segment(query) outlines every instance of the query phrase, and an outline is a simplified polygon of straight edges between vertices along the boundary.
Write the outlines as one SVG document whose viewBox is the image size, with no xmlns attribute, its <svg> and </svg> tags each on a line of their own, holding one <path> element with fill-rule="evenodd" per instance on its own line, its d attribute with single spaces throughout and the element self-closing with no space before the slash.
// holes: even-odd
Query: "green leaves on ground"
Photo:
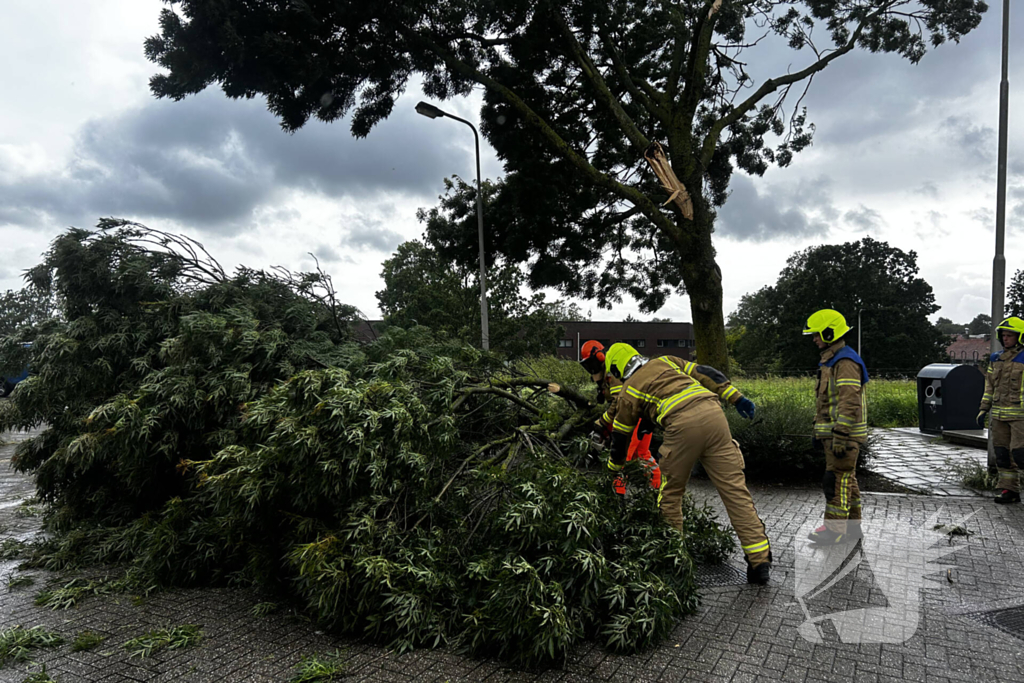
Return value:
<svg viewBox="0 0 1024 683">
<path fill-rule="evenodd" d="M 0 629 L 0 667 L 11 661 L 20 662 L 28 660 L 30 652 L 34 649 L 58 646 L 63 643 L 63 638 L 57 633 L 49 630 L 42 626 L 38 626 L 27 629 L 17 624 L 17 626 Z"/>
<path fill-rule="evenodd" d="M 315 683 L 323 681 L 334 681 L 346 676 L 346 665 L 343 652 L 337 651 L 324 654 L 318 654 L 302 657 L 301 662 L 296 667 L 295 673 L 288 683 Z"/>
<path fill-rule="evenodd" d="M 157 651 L 164 649 L 173 650 L 198 645 L 204 636 L 200 626 L 187 624 L 152 631 L 124 643 L 123 648 L 128 651 L 130 657 L 147 658 Z"/>
</svg>

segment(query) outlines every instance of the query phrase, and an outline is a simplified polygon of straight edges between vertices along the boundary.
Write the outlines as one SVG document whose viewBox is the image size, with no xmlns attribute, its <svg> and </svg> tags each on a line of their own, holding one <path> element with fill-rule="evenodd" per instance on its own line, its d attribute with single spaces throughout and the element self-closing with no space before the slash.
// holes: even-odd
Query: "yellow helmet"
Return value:
<svg viewBox="0 0 1024 683">
<path fill-rule="evenodd" d="M 1016 316 L 1012 316 L 1005 319 L 997 326 L 996 330 L 1008 330 L 1017 333 L 1017 344 L 1024 344 L 1024 320 Z"/>
<path fill-rule="evenodd" d="M 637 350 L 628 344 L 622 343 L 614 343 L 608 350 L 605 356 L 605 365 L 606 373 L 620 379 L 627 379 L 639 365 L 635 360 L 642 358 Z"/>
<path fill-rule="evenodd" d="M 823 341 L 831 343 L 839 339 L 852 329 L 847 325 L 843 315 L 833 309 L 822 309 L 811 315 L 808 319 L 803 334 L 810 335 L 817 333 L 821 335 Z"/>
</svg>

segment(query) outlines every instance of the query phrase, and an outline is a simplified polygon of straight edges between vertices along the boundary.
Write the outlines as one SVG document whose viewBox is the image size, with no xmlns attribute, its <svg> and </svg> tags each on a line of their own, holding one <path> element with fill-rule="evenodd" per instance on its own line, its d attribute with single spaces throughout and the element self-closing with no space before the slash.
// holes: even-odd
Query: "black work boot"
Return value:
<svg viewBox="0 0 1024 683">
<path fill-rule="evenodd" d="M 1019 492 L 1003 489 L 1000 494 L 995 497 L 995 502 L 1001 504 L 1019 503 L 1022 500 Z"/>
<path fill-rule="evenodd" d="M 757 565 L 747 565 L 747 580 L 748 584 L 765 585 L 769 583 L 770 577 L 770 563 L 765 562 Z"/>
</svg>

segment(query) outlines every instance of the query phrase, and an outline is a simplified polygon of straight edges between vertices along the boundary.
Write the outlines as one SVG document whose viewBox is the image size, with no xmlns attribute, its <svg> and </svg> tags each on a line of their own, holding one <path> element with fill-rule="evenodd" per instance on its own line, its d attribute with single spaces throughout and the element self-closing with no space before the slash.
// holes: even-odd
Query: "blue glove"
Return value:
<svg viewBox="0 0 1024 683">
<path fill-rule="evenodd" d="M 744 397 L 735 402 L 735 407 L 740 416 L 747 419 L 753 419 L 755 412 L 755 404 L 749 399 Z"/>
</svg>

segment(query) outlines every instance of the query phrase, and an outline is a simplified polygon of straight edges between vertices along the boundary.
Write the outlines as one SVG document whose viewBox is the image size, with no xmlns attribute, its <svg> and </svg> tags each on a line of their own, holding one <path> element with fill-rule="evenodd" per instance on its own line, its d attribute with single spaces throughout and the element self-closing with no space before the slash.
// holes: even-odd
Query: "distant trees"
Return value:
<svg viewBox="0 0 1024 683">
<path fill-rule="evenodd" d="M 992 320 L 990 315 L 984 314 L 978 314 L 967 326 L 969 335 L 981 335 L 991 333 L 992 325 Z"/>
<path fill-rule="evenodd" d="M 832 308 L 842 312 L 851 328 L 856 326 L 858 311 L 862 311 L 864 355 L 869 367 L 915 369 L 941 358 L 946 339 L 927 317 L 938 310 L 931 286 L 918 275 L 917 256 L 868 237 L 856 242 L 811 247 L 790 257 L 776 284 L 743 296 L 736 312 L 730 317 L 731 335 L 730 351 L 743 368 L 749 372 L 815 368 L 819 357 L 818 350 L 801 332 L 808 316 L 818 309 Z M 855 329 L 847 339 L 856 346 L 857 333 Z"/>
<path fill-rule="evenodd" d="M 20 290 L 8 290 L 0 296 L 0 337 L 13 334 L 22 327 L 36 325 L 52 318 L 56 313 L 55 301 L 52 296 L 30 285 Z"/>
<path fill-rule="evenodd" d="M 1017 270 L 1011 280 L 1007 293 L 1004 313 L 1008 316 L 1024 317 L 1024 271 Z"/>
<path fill-rule="evenodd" d="M 386 287 L 376 295 L 386 323 L 405 328 L 424 325 L 438 334 L 479 346 L 481 337 L 479 272 L 442 257 L 431 245 L 418 241 L 409 241 L 400 245 L 393 256 L 384 262 L 382 274 Z M 522 295 L 526 278 L 515 265 L 490 266 L 488 274 L 488 316 L 490 347 L 513 356 L 551 354 L 563 332 L 557 321 L 586 319 L 577 306 L 563 301 L 547 302 L 543 294 Z"/>
</svg>

